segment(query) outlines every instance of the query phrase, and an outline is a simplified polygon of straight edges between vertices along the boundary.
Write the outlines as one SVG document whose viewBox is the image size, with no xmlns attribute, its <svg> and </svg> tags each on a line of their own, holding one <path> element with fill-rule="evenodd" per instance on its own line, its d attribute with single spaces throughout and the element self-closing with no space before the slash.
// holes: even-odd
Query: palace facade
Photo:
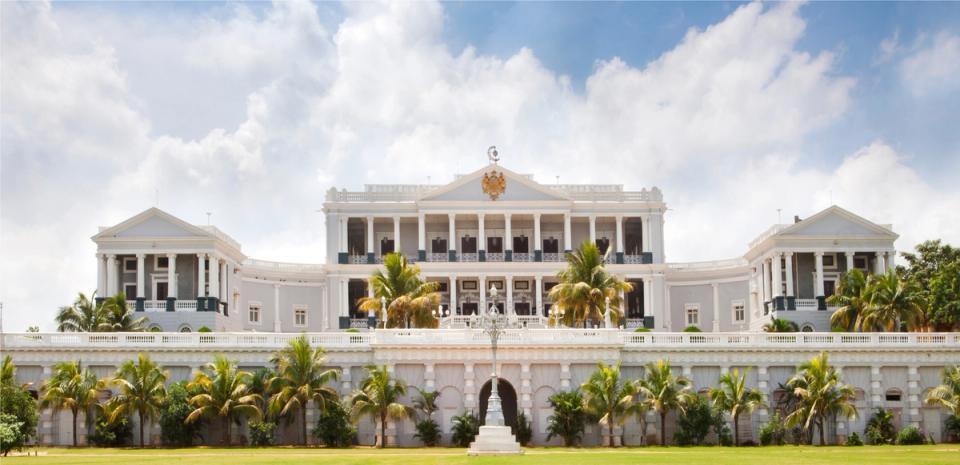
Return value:
<svg viewBox="0 0 960 465">
<path fill-rule="evenodd" d="M 92 236 L 97 246 L 98 296 L 126 292 L 132 307 L 160 332 L 122 334 L 104 333 L 4 334 L 3 346 L 19 366 L 18 377 L 39 387 L 59 361 L 79 358 L 103 377 L 110 376 L 119 364 L 145 350 L 169 371 L 172 381 L 185 380 L 220 352 L 250 370 L 268 366 L 271 354 L 301 332 L 327 351 L 329 365 L 342 371 L 336 386 L 344 396 L 360 385 L 367 364 L 386 365 L 393 375 L 421 389 L 440 391 L 438 420 L 448 444 L 453 416 L 469 410 L 484 415 L 491 377 L 489 339 L 471 324 L 474 313 L 494 305 L 517 324 L 501 339 L 497 370 L 507 421 L 522 411 L 532 423 L 535 444 L 559 444 L 559 438 L 546 441 L 550 394 L 581 385 L 600 361 L 622 363 L 627 378 L 641 377 L 646 363 L 665 358 L 701 392 L 715 386 L 720 375 L 734 369 L 749 370 L 747 383 L 764 391 L 771 406 L 741 418 L 741 440 L 757 440 L 757 428 L 768 420 L 795 367 L 825 349 L 857 394 L 858 419 L 839 418 L 826 426 L 830 442 L 862 431 L 873 407 L 893 408 L 898 426 L 916 425 L 939 441 L 945 412 L 921 403 L 925 392 L 940 383 L 941 369 L 960 360 L 960 335 L 919 333 L 829 333 L 830 297 L 841 274 L 854 267 L 876 274 L 894 266 L 896 235 L 889 225 L 877 224 L 835 206 L 793 223 L 774 225 L 749 243 L 743 257 L 699 263 L 670 263 L 664 253 L 665 202 L 658 187 L 629 192 L 620 185 L 547 185 L 493 163 L 444 185 L 367 185 L 362 192 L 330 189 L 325 200 L 327 261 L 323 264 L 280 263 L 246 257 L 239 243 L 215 227 L 190 224 L 154 207 Z M 547 295 L 564 263 L 562 254 L 590 240 L 609 253 L 608 269 L 633 284 L 619 329 L 594 321 L 586 328 L 558 328 L 547 325 L 552 305 Z M 377 317 L 357 310 L 357 299 L 371 294 L 365 280 L 391 251 L 402 253 L 421 267 L 424 278 L 438 282 L 443 303 L 437 311 L 441 329 L 370 329 Z M 71 436 L 69 414 L 46 410 L 42 415 L 40 438 L 44 444 L 68 444 Z M 659 418 L 650 414 L 645 432 L 633 418 L 614 433 L 625 444 L 656 443 Z M 390 422 L 387 441 L 401 445 L 418 445 L 412 422 Z M 764 333 L 760 328 L 774 317 L 795 321 L 802 333 Z M 585 444 L 599 444 L 606 432 L 592 424 L 585 435 Z M 360 423 L 360 443 L 372 444 L 374 424 Z M 296 421 L 281 427 L 281 436 L 296 437 Z M 147 424 L 153 443 L 159 442 L 159 427 Z M 672 436 L 676 416 L 667 418 L 668 438 Z M 317 417 L 312 407 L 307 413 L 311 429 Z M 702 329 L 703 333 L 682 333 L 689 325 Z M 216 438 L 216 425 L 204 433 Z M 496 299 L 484 290 L 498 288 Z"/>
</svg>

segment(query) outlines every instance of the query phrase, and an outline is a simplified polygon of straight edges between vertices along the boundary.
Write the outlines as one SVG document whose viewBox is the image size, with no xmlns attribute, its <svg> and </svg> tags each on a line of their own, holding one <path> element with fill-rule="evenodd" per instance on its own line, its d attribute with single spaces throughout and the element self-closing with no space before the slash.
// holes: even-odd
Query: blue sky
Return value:
<svg viewBox="0 0 960 465">
<path fill-rule="evenodd" d="M 12 327 L 49 323 L 55 308 L 95 285 L 93 233 L 155 205 L 190 222 L 204 223 L 210 211 L 217 226 L 240 241 L 246 254 L 257 259 L 317 263 L 324 255 L 323 194 L 330 187 L 358 189 L 367 183 L 445 182 L 483 165 L 486 146 L 498 145 L 505 166 L 543 182 L 618 183 L 630 189 L 660 186 L 668 203 L 666 255 L 668 261 L 712 260 L 742 255 L 748 242 L 778 218 L 810 215 L 834 203 L 876 222 L 894 224 L 900 251 L 932 237 L 960 244 L 960 185 L 960 131 L 956 131 L 960 91 L 960 3 L 834 2 L 795 3 L 675 2 L 660 3 L 354 2 L 342 3 L 98 2 L 3 2 L 2 9 L 0 180 L 0 298 L 13 313 Z"/>
</svg>

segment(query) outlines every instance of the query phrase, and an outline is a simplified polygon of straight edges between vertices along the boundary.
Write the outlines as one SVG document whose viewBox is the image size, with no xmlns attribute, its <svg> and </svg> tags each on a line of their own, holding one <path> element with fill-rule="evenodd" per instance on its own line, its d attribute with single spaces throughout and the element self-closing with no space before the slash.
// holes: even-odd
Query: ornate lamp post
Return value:
<svg viewBox="0 0 960 465">
<path fill-rule="evenodd" d="M 496 304 L 497 291 L 496 287 L 491 286 L 490 290 L 491 304 L 488 310 L 484 312 L 480 315 L 479 325 L 485 333 L 489 335 L 491 340 L 492 354 L 491 393 L 489 397 L 484 423 L 490 426 L 502 426 L 505 424 L 502 410 L 502 403 L 498 391 L 497 360 L 496 356 L 498 341 L 502 333 L 511 326 L 509 319 L 500 317 Z"/>
</svg>

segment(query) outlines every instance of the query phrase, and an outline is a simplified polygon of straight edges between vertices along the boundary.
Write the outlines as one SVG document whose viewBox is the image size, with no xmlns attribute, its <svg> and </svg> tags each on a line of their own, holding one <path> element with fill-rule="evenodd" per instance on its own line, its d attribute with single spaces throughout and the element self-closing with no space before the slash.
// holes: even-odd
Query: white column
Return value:
<svg viewBox="0 0 960 465">
<path fill-rule="evenodd" d="M 513 305 L 513 275 L 506 275 L 505 278 L 504 285 L 506 288 L 506 294 L 505 313 L 509 314 L 513 314 L 515 313 Z"/>
<path fill-rule="evenodd" d="M 457 243 L 458 241 L 456 235 L 456 214 L 448 214 L 449 229 L 448 248 L 450 250 L 455 251 L 459 248 Z"/>
<path fill-rule="evenodd" d="M 543 314 L 542 296 L 543 290 L 543 276 L 539 274 L 535 276 L 535 300 L 536 316 L 542 316 Z"/>
<path fill-rule="evenodd" d="M 207 255 L 202 253 L 197 255 L 198 260 L 197 273 L 197 284 L 198 282 L 197 297 L 200 298 L 208 296 L 205 289 L 205 263 Z"/>
<path fill-rule="evenodd" d="M 103 297 L 113 296 L 117 294 L 117 287 L 118 283 L 117 272 L 117 264 L 116 255 L 112 254 L 106 255 L 107 261 L 106 265 L 107 269 L 107 284 L 106 288 L 108 294 Z"/>
<path fill-rule="evenodd" d="M 136 298 L 145 298 L 145 256 L 147 255 L 141 253 L 136 255 L 137 259 L 137 293 Z"/>
<path fill-rule="evenodd" d="M 98 273 L 97 276 L 97 297 L 106 297 L 106 269 L 105 254 L 96 253 Z"/>
<path fill-rule="evenodd" d="M 274 332 L 281 332 L 282 330 L 280 314 L 280 284 L 274 284 Z"/>
<path fill-rule="evenodd" d="M 426 240 L 425 223 L 425 215 L 421 213 L 418 216 L 418 251 L 426 251 L 426 247 L 425 244 Z"/>
<path fill-rule="evenodd" d="M 847 272 L 848 272 L 854 268 L 854 252 L 847 251 L 849 252 L 845 252 L 846 262 L 846 268 Z"/>
<path fill-rule="evenodd" d="M 220 287 L 219 296 L 222 301 L 225 300 L 229 302 L 228 279 L 229 275 L 227 262 L 225 260 L 221 260 L 220 265 Z"/>
<path fill-rule="evenodd" d="M 480 275 L 478 279 L 479 281 L 479 307 L 480 307 L 479 311 L 482 312 L 487 310 L 486 301 L 487 294 L 489 290 L 486 285 L 486 275 Z"/>
<path fill-rule="evenodd" d="M 534 219 L 534 239 L 533 250 L 542 250 L 541 231 L 541 213 L 536 213 L 533 215 Z"/>
<path fill-rule="evenodd" d="M 824 296 L 823 275 L 823 252 L 819 251 L 814 252 L 815 260 L 815 297 L 820 297 Z"/>
<path fill-rule="evenodd" d="M 616 218 L 616 248 L 615 252 L 620 253 L 625 253 L 624 247 L 623 226 L 623 216 L 619 214 Z"/>
<path fill-rule="evenodd" d="M 772 297 L 782 297 L 782 268 L 781 253 L 777 252 L 773 254 L 772 261 L 772 277 L 771 281 L 772 287 Z"/>
<path fill-rule="evenodd" d="M 214 298 L 220 299 L 220 262 L 220 258 L 215 254 L 209 254 L 209 272 L 210 276 L 209 285 L 209 295 Z"/>
<path fill-rule="evenodd" d="M 887 269 L 888 270 L 893 270 L 895 267 L 895 261 L 896 253 L 895 251 L 891 251 L 886 253 L 886 257 L 885 261 Z"/>
<path fill-rule="evenodd" d="M 177 288 L 176 265 L 176 254 L 168 254 L 168 297 L 172 297 L 177 298 L 178 296 Z"/>
<path fill-rule="evenodd" d="M 652 236 L 651 238 L 652 229 L 650 226 L 650 215 L 642 215 L 641 218 L 642 223 L 641 225 L 642 235 L 641 242 L 642 252 L 646 253 L 652 251 Z"/>
<path fill-rule="evenodd" d="M 394 247 L 394 252 L 398 253 L 402 252 L 400 237 L 400 216 L 393 216 L 393 225 Z"/>
<path fill-rule="evenodd" d="M 339 228 L 340 232 L 339 236 L 338 253 L 346 253 L 348 250 L 348 229 L 347 231 L 348 218 L 341 216 L 339 219 Z"/>
<path fill-rule="evenodd" d="M 512 247 L 513 243 L 511 214 L 509 213 L 504 214 L 505 224 L 504 251 L 511 251 L 514 249 Z"/>
<path fill-rule="evenodd" d="M 366 237 L 366 254 L 376 253 L 375 245 L 374 232 L 374 217 L 369 215 L 366 219 L 367 232 Z"/>
<path fill-rule="evenodd" d="M 761 265 L 762 269 L 762 296 L 764 302 L 770 301 L 772 297 L 771 276 L 772 276 L 770 263 L 764 258 Z"/>
<path fill-rule="evenodd" d="M 596 243 L 596 215 L 589 215 L 589 236 L 591 243 Z"/>
<path fill-rule="evenodd" d="M 882 252 L 877 251 L 875 254 L 874 273 L 880 275 L 878 274 L 883 274 L 884 270 L 883 258 L 882 257 Z"/>
<path fill-rule="evenodd" d="M 643 294 L 644 316 L 654 316 L 652 293 L 652 276 L 648 276 L 643 278 L 642 282 L 643 286 Z M 658 322 L 656 318 L 654 324 L 661 324 L 664 322 Z M 626 312 L 626 306 L 624 306 L 624 315 Z"/>
<path fill-rule="evenodd" d="M 480 251 L 481 250 L 486 251 L 486 246 L 485 223 L 485 215 L 481 213 L 477 215 L 478 219 L 478 246 L 477 250 Z"/>
<path fill-rule="evenodd" d="M 458 284 L 456 275 L 451 274 L 449 278 L 449 282 L 450 310 L 451 315 L 457 315 L 458 302 L 457 299 L 457 288 Z"/>
<path fill-rule="evenodd" d="M 785 252 L 786 280 L 786 295 L 789 297 L 794 297 L 794 292 L 793 263 L 792 259 L 793 255 L 793 252 Z"/>
<path fill-rule="evenodd" d="M 571 237 L 572 239 L 571 228 L 571 218 L 570 213 L 564 213 L 564 251 L 572 250 Z"/>
<path fill-rule="evenodd" d="M 349 278 L 345 277 L 341 277 L 339 286 L 340 290 L 338 299 L 339 301 L 338 316 L 349 316 L 349 308 L 348 285 Z"/>
<path fill-rule="evenodd" d="M 718 283 L 712 283 L 713 299 L 713 332 L 720 332 L 720 314 L 719 307 L 720 303 L 719 294 L 719 287 Z"/>
</svg>

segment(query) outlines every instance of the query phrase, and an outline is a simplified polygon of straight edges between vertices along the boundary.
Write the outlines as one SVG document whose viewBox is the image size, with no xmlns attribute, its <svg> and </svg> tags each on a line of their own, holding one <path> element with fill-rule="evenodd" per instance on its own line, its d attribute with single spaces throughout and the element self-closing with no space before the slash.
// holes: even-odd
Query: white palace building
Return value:
<svg viewBox="0 0 960 465">
<path fill-rule="evenodd" d="M 658 187 L 627 192 L 622 185 L 547 185 L 493 163 L 444 185 L 366 185 L 363 191 L 328 190 L 325 203 L 327 261 L 322 264 L 279 263 L 246 257 L 237 241 L 215 227 L 190 224 L 154 207 L 96 234 L 99 297 L 125 291 L 131 306 L 163 332 L 121 334 L 103 333 L 5 334 L 2 347 L 15 358 L 21 380 L 40 386 L 56 362 L 77 358 L 106 378 L 125 360 L 144 350 L 169 369 L 172 381 L 187 379 L 216 353 L 227 354 L 247 370 L 268 366 L 271 353 L 301 332 L 328 351 L 328 364 L 343 370 L 338 384 L 345 396 L 362 381 L 364 364 L 382 364 L 410 385 L 441 392 L 439 420 L 448 442 L 452 417 L 469 409 L 484 414 L 491 376 L 489 339 L 471 324 L 471 315 L 494 304 L 517 324 L 501 339 L 497 370 L 508 423 L 522 410 L 532 422 L 535 444 L 545 444 L 550 395 L 582 384 L 600 361 L 621 362 L 628 378 L 640 377 L 645 363 L 666 358 L 701 391 L 716 385 L 718 377 L 729 370 L 750 368 L 748 383 L 765 391 L 771 405 L 797 365 L 826 349 L 846 381 L 856 387 L 859 417 L 828 425 L 831 440 L 862 431 L 873 407 L 893 408 L 898 426 L 916 425 L 939 441 L 944 413 L 921 402 L 924 392 L 940 383 L 941 369 L 960 360 L 960 335 L 931 333 L 830 333 L 828 302 L 840 275 L 853 267 L 876 274 L 894 266 L 894 230 L 835 206 L 789 224 L 776 224 L 753 239 L 742 257 L 708 262 L 668 263 L 664 254 L 665 202 Z M 563 254 L 588 239 L 609 252 L 608 269 L 634 285 L 626 297 L 624 327 L 558 328 L 547 325 L 552 305 L 547 295 L 564 263 Z M 366 280 L 385 254 L 397 251 L 419 265 L 426 279 L 439 282 L 442 297 L 440 329 L 368 330 L 374 319 L 357 309 L 357 299 L 370 293 Z M 40 429 L 42 443 L 67 444 L 71 437 L 69 414 L 44 411 Z M 645 433 L 634 419 L 616 430 L 617 441 L 639 445 L 642 436 L 656 443 L 659 419 L 652 415 Z M 412 422 L 389 424 L 387 441 L 401 445 L 418 445 Z M 741 440 L 757 440 L 756 431 L 773 413 L 763 408 L 741 422 Z M 763 333 L 761 327 L 773 318 L 791 319 L 802 331 L 797 333 Z M 585 444 L 599 444 L 605 433 L 593 424 L 585 436 Z M 373 426 L 365 423 L 360 427 L 360 443 L 372 443 Z M 154 442 L 159 442 L 159 427 L 148 425 Z M 498 288 L 496 302 L 484 290 Z M 668 438 L 674 427 L 672 414 L 667 421 Z M 703 333 L 680 332 L 693 325 Z M 652 332 L 633 332 L 639 326 Z"/>
</svg>

